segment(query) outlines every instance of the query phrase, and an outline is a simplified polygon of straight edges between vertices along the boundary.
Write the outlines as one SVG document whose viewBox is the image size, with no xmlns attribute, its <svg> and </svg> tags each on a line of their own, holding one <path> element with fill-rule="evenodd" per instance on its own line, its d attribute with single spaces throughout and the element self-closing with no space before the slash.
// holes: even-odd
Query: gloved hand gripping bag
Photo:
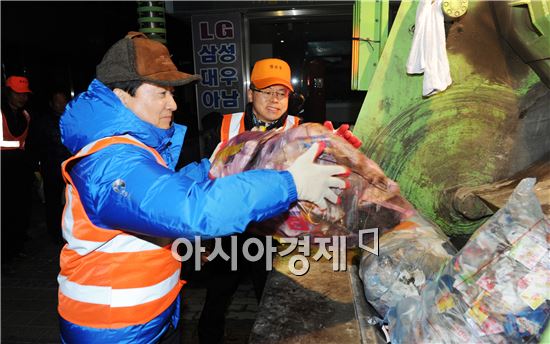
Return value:
<svg viewBox="0 0 550 344">
<path fill-rule="evenodd" d="M 341 200 L 339 204 L 329 203 L 328 209 L 322 211 L 312 203 L 305 201 L 299 201 L 284 214 L 257 224 L 253 224 L 247 229 L 259 234 L 283 237 L 321 237 L 346 236 L 347 247 L 355 247 L 358 243 L 360 230 L 365 229 L 378 228 L 380 233 L 398 224 L 402 219 L 413 215 L 415 211 L 408 201 L 401 196 L 397 183 L 386 177 L 378 165 L 355 148 L 345 140 L 319 124 L 307 123 L 288 130 L 273 130 L 265 132 L 249 131 L 242 133 L 233 138 L 221 149 L 213 160 L 210 175 L 217 178 L 249 170 L 260 169 L 268 169 L 285 170 L 315 142 L 324 142 L 326 147 L 322 154 L 317 159 L 318 164 L 337 164 L 347 167 L 351 172 L 348 178 L 350 187 L 344 190 L 335 189 Z"/>
</svg>

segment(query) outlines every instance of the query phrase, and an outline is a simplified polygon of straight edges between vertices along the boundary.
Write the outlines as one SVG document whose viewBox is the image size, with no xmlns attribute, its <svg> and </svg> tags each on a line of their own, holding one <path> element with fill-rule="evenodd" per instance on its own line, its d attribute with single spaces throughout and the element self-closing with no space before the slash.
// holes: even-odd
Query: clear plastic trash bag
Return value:
<svg viewBox="0 0 550 344">
<path fill-rule="evenodd" d="M 453 259 L 447 263 L 437 280 L 428 283 L 419 295 L 405 298 L 387 312 L 392 343 L 447 343 L 515 343 L 538 342 L 550 315 L 550 256 L 549 252 L 550 222 L 543 214 L 538 200 L 532 190 L 535 183 L 533 177 L 521 181 L 506 204 L 475 232 L 467 243 Z"/>
<path fill-rule="evenodd" d="M 452 258 L 457 251 L 442 231 L 434 224 L 417 214 L 403 221 L 397 226 L 383 234 L 379 240 L 379 251 L 377 255 L 363 251 L 359 272 L 363 282 L 366 299 L 377 311 L 384 318 L 390 307 L 395 306 L 397 302 L 408 296 L 418 296 L 426 283 L 435 278 L 437 274 L 445 263 Z"/>
<path fill-rule="evenodd" d="M 405 217 L 411 216 L 415 211 L 408 201 L 401 196 L 397 183 L 386 177 L 379 166 L 346 141 L 320 124 L 307 123 L 288 130 L 254 131 L 243 132 L 230 140 L 221 148 L 213 159 L 210 174 L 213 179 L 249 170 L 260 169 L 273 169 L 282 170 L 286 169 L 315 142 L 324 142 L 326 148 L 315 162 L 322 164 L 337 164 L 345 166 L 351 170 L 351 175 L 347 178 L 352 186 L 340 192 L 341 204 L 329 203 L 327 211 L 321 211 L 314 204 L 304 201 L 300 201 L 284 214 L 258 224 L 253 225 L 248 228 L 256 233 L 286 237 L 322 237 L 345 236 L 348 247 L 356 246 L 358 242 L 358 233 L 361 229 L 378 228 L 383 231 L 396 225 Z"/>
</svg>

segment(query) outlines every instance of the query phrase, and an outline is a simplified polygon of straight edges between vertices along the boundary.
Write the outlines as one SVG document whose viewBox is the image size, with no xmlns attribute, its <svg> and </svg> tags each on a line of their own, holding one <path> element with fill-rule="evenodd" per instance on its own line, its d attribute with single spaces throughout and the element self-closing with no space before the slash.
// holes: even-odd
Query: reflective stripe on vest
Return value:
<svg viewBox="0 0 550 344">
<path fill-rule="evenodd" d="M 68 241 L 61 251 L 60 262 L 61 270 L 58 276 L 59 290 L 59 313 L 64 319 L 77 325 L 98 328 L 119 328 L 147 323 L 168 308 L 176 298 L 184 282 L 179 279 L 181 263 L 172 257 L 170 245 L 162 247 L 123 231 L 114 229 L 106 229 L 95 226 L 88 217 L 80 200 L 78 192 L 74 186 L 67 168 L 71 162 L 96 152 L 112 144 L 132 144 L 150 151 L 160 165 L 166 166 L 161 156 L 153 149 L 143 144 L 130 136 L 126 135 L 102 139 L 89 144 L 62 164 L 62 173 L 67 185 L 66 191 L 66 202 L 62 221 L 63 237 Z"/>
<path fill-rule="evenodd" d="M 296 127 L 299 125 L 299 118 L 292 116 L 288 115 L 285 121 L 284 128 L 285 131 L 291 128 Z"/>
<path fill-rule="evenodd" d="M 24 149 L 30 121 L 30 116 L 26 110 L 23 110 L 22 112 L 26 120 L 27 124 L 25 129 L 21 135 L 16 137 L 13 135 L 9 129 L 6 119 L 2 111 L 2 125 L 0 135 L 3 138 L 0 144 L 1 150 Z"/>
<path fill-rule="evenodd" d="M 244 116 L 244 112 L 229 114 L 223 115 L 222 125 L 221 130 L 221 141 L 224 142 L 229 140 L 239 134 L 245 131 Z M 283 126 L 285 130 L 295 127 L 299 126 L 299 118 L 297 117 L 288 115 Z"/>
<path fill-rule="evenodd" d="M 221 141 L 225 142 L 239 134 L 245 131 L 244 118 L 244 112 L 238 112 L 240 113 L 228 114 L 223 116 L 221 132 Z"/>
</svg>

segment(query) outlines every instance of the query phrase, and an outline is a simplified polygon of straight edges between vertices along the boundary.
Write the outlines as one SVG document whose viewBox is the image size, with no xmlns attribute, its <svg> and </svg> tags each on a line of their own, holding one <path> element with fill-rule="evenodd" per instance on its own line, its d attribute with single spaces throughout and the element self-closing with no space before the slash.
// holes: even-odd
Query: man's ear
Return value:
<svg viewBox="0 0 550 344">
<path fill-rule="evenodd" d="M 127 104 L 128 97 L 130 96 L 127 92 L 121 89 L 117 88 L 116 87 L 113 91 L 114 94 L 119 98 L 121 102 L 125 105 Z"/>
<path fill-rule="evenodd" d="M 253 102 L 253 90 L 249 89 L 247 91 L 247 95 L 248 101 L 249 103 Z"/>
</svg>

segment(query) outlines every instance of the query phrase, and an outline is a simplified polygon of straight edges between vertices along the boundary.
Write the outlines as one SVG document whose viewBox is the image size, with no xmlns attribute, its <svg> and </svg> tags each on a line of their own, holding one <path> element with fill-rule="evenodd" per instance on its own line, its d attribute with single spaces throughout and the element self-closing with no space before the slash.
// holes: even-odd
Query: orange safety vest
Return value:
<svg viewBox="0 0 550 344">
<path fill-rule="evenodd" d="M 185 281 L 179 279 L 181 263 L 172 257 L 171 245 L 161 247 L 122 230 L 101 228 L 94 225 L 86 214 L 76 189 L 68 172 L 68 167 L 78 159 L 94 153 L 112 144 L 131 144 L 144 148 L 152 153 L 160 165 L 167 166 L 159 153 L 128 135 L 100 139 L 85 146 L 74 156 L 63 162 L 62 171 L 66 184 L 66 202 L 62 222 L 63 236 L 67 241 L 60 254 L 60 264 L 61 270 L 58 276 L 59 287 L 58 296 L 59 301 L 58 308 L 59 314 L 68 321 L 78 325 L 96 328 L 119 328 L 147 323 L 164 311 L 174 302 Z"/>
<path fill-rule="evenodd" d="M 222 125 L 221 130 L 221 141 L 225 142 L 229 140 L 242 132 L 246 131 L 244 121 L 244 112 L 238 112 L 240 113 L 227 114 L 223 115 Z M 299 126 L 299 118 L 294 116 L 288 115 L 283 126 L 285 131 L 291 128 Z"/>
<path fill-rule="evenodd" d="M 9 150 L 20 149 L 25 150 L 25 143 L 31 118 L 27 111 L 23 110 L 22 112 L 27 122 L 26 128 L 20 136 L 14 136 L 9 129 L 5 116 L 2 111 L 2 126 L 1 131 L 2 140 L 0 146 L 2 150 Z"/>
</svg>

